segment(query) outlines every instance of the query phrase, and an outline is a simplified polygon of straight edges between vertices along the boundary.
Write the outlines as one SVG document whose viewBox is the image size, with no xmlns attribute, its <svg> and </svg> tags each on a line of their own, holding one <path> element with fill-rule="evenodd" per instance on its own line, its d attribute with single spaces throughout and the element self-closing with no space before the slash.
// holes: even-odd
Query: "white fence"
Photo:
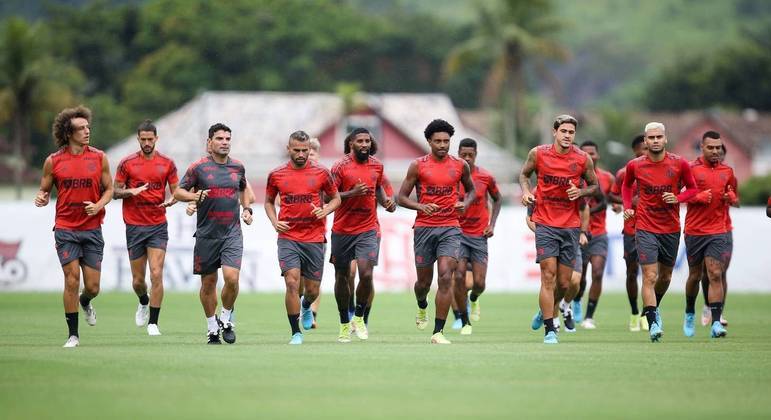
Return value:
<svg viewBox="0 0 771 420">
<path fill-rule="evenodd" d="M 54 202 L 45 208 L 37 208 L 30 202 L 0 203 L 0 291 L 61 291 L 63 277 L 54 248 L 53 234 Z M 534 237 L 524 224 L 525 210 L 519 206 L 501 210 L 495 236 L 489 242 L 490 254 L 487 287 L 489 291 L 534 291 L 539 287 L 539 270 L 535 262 Z M 771 219 L 766 218 L 764 207 L 732 209 L 734 228 L 734 257 L 728 274 L 730 291 L 771 291 L 770 258 Z M 381 291 L 402 291 L 411 290 L 415 277 L 412 243 L 412 223 L 415 213 L 400 208 L 396 213 L 381 213 L 382 240 L 380 262 L 375 271 L 376 290 Z M 283 281 L 279 274 L 276 253 L 276 235 L 260 207 L 256 204 L 253 225 L 244 227 L 244 254 L 241 275 L 241 291 L 283 291 Z M 178 204 L 168 210 L 169 238 L 165 267 L 164 279 L 166 290 L 191 291 L 198 290 L 200 280 L 192 274 L 192 253 L 194 241 L 195 218 L 186 216 L 182 205 Z M 125 233 L 120 202 L 112 202 L 108 207 L 103 229 L 105 244 L 101 286 L 103 290 L 131 290 L 131 276 L 125 244 Z M 610 246 L 604 286 L 606 290 L 623 290 L 625 271 L 621 235 L 621 216 L 608 212 Z M 687 266 L 684 262 L 685 246 L 681 243 L 677 264 L 673 276 L 672 290 L 681 290 L 687 276 Z M 326 263 L 322 288 L 332 290 L 335 269 Z"/>
</svg>

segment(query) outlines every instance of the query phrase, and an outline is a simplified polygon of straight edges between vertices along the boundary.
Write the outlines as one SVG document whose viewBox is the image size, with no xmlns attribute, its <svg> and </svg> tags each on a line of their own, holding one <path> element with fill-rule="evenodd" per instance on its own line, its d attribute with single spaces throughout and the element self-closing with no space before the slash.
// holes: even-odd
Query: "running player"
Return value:
<svg viewBox="0 0 771 420">
<path fill-rule="evenodd" d="M 201 274 L 200 300 L 206 317 L 208 344 L 221 344 L 220 332 L 225 343 L 233 344 L 236 340 L 235 329 L 232 314 L 239 289 L 239 279 L 243 250 L 243 239 L 239 217 L 249 226 L 252 222 L 251 199 L 246 189 L 245 169 L 242 163 L 230 157 L 231 129 L 222 123 L 211 125 L 208 131 L 207 149 L 211 153 L 190 165 L 174 194 L 175 199 L 183 202 L 196 201 L 198 210 L 194 252 L 194 274 Z M 224 283 L 221 293 L 221 309 L 219 320 L 216 316 L 218 271 L 221 266 Z M 243 209 L 239 212 L 239 202 Z"/>
<path fill-rule="evenodd" d="M 152 336 L 161 335 L 158 326 L 158 320 L 164 291 L 163 286 L 163 271 L 168 235 L 165 208 L 176 203 L 173 194 L 179 182 L 176 167 L 173 161 L 155 149 L 158 140 L 157 129 L 151 120 L 146 120 L 137 128 L 137 139 L 141 150 L 124 158 L 117 167 L 115 179 L 113 199 L 123 199 L 123 216 L 126 227 L 126 238 L 132 276 L 132 286 L 139 299 L 139 303 L 135 316 L 135 322 L 138 327 L 147 326 L 147 333 Z M 149 263 L 152 292 L 149 297 L 145 280 L 146 267 Z M 166 201 L 164 191 L 167 185 L 172 196 Z"/>
<path fill-rule="evenodd" d="M 544 344 L 557 344 L 558 340 L 554 322 L 554 304 L 566 296 L 570 301 L 575 296 L 567 296 L 575 262 L 580 227 L 579 198 L 597 194 L 597 182 L 591 158 L 573 144 L 578 121 L 570 115 L 559 115 L 553 123 L 553 144 L 537 146 L 531 149 L 521 172 L 519 179 L 523 194 L 522 203 L 526 206 L 536 203 L 532 219 L 536 224 L 536 242 L 537 260 L 541 269 L 541 286 L 539 296 L 540 315 L 545 326 Z M 537 187 L 535 197 L 531 191 L 530 178 L 534 171 L 537 175 Z M 586 188 L 578 188 L 581 178 L 586 182 Z"/>
<path fill-rule="evenodd" d="M 700 192 L 688 203 L 685 224 L 685 241 L 689 267 L 689 274 L 686 284 L 686 307 L 683 328 L 685 336 L 692 337 L 695 332 L 695 303 L 699 290 L 699 285 L 703 270 L 706 270 L 709 280 L 708 297 L 712 321 L 711 334 L 713 338 L 724 337 L 727 332 L 720 322 L 724 298 L 723 287 L 723 274 L 727 266 L 731 253 L 729 238 L 729 230 L 725 216 L 727 208 L 738 203 L 738 198 L 734 190 L 736 184 L 733 169 L 721 163 L 722 143 L 719 133 L 708 130 L 702 137 L 701 147 L 702 155 L 691 163 L 691 169 Z"/>
<path fill-rule="evenodd" d="M 435 262 L 438 270 L 438 288 L 435 299 L 436 308 L 434 329 L 430 342 L 436 344 L 450 344 L 443 334 L 444 327 L 453 296 L 451 288 L 453 273 L 456 269 L 460 248 L 461 232 L 457 213 L 462 212 L 469 207 L 475 196 L 475 188 L 470 175 L 469 165 L 465 161 L 449 155 L 450 139 L 454 132 L 454 127 L 444 120 L 437 119 L 430 122 L 424 131 L 424 135 L 431 149 L 430 153 L 415 160 L 411 163 L 398 195 L 398 203 L 403 207 L 417 211 L 414 227 L 414 247 L 417 278 L 414 288 L 418 307 L 416 318 L 416 325 L 419 330 L 425 329 L 428 323 L 427 309 L 428 303 L 426 298 L 430 290 Z M 463 201 L 457 201 L 458 189 L 461 182 L 466 192 Z M 417 201 L 410 198 L 413 188 L 417 190 Z"/>
<path fill-rule="evenodd" d="M 368 307 L 373 290 L 373 271 L 378 260 L 380 243 L 376 191 L 383 186 L 384 173 L 382 163 L 371 155 L 372 139 L 371 133 L 363 128 L 356 128 L 345 139 L 344 151 L 345 156 L 334 164 L 331 171 L 342 202 L 335 213 L 331 239 L 331 253 L 330 262 L 335 266 L 335 293 L 340 319 L 339 342 L 351 342 L 351 321 L 354 326 L 353 330 L 358 338 L 362 340 L 368 339 L 368 331 L 364 319 L 364 311 Z M 359 282 L 355 292 L 356 301 L 353 319 L 350 319 L 349 304 L 351 293 L 349 283 L 352 260 L 356 262 L 359 275 Z M 395 210 L 395 203 L 391 202 L 389 207 L 391 211 Z"/>
<path fill-rule="evenodd" d="M 311 305 L 318 295 L 323 269 L 325 246 L 325 217 L 339 206 L 341 201 L 330 172 L 319 164 L 309 160 L 309 137 L 304 131 L 296 131 L 290 135 L 287 147 L 289 162 L 271 171 L 268 176 L 264 206 L 266 214 L 278 235 L 277 241 L 279 266 L 286 285 L 285 304 L 292 335 L 289 344 L 296 345 L 302 344 L 303 336 L 299 326 L 301 315 L 303 328 L 307 330 L 311 328 L 314 320 Z M 306 281 L 303 297 L 298 299 L 301 275 Z M 280 215 L 276 213 L 275 199 L 280 195 L 281 205 Z M 331 197 L 329 203 L 324 205 L 322 193 Z"/>
<path fill-rule="evenodd" d="M 471 335 L 472 327 L 469 321 L 478 321 L 481 313 L 479 298 L 484 291 L 487 271 L 488 252 L 487 239 L 493 236 L 496 222 L 502 205 L 502 199 L 494 177 L 489 172 L 475 164 L 477 153 L 477 144 L 475 140 L 466 137 L 459 143 L 458 157 L 466 161 L 470 169 L 471 177 L 475 187 L 475 196 L 469 206 L 460 217 L 460 223 L 462 231 L 460 250 L 460 257 L 455 271 L 454 292 L 455 302 L 461 312 L 462 327 L 460 331 L 461 335 Z M 466 286 L 467 263 L 470 263 L 473 276 L 473 283 L 470 295 Z M 492 201 L 492 213 L 488 207 L 488 195 Z M 471 312 L 467 312 L 467 297 L 470 301 Z M 466 193 L 462 186 L 460 190 L 461 197 Z"/>
<path fill-rule="evenodd" d="M 71 348 L 79 346 L 78 315 L 78 301 L 83 309 L 87 324 L 93 327 L 96 323 L 96 313 L 90 301 L 99 294 L 101 265 L 104 245 L 101 227 L 105 214 L 104 206 L 112 199 L 113 189 L 108 160 L 103 152 L 90 146 L 90 130 L 91 112 L 87 107 L 80 106 L 62 110 L 54 120 L 52 131 L 58 151 L 48 156 L 45 161 L 39 190 L 34 201 L 37 208 L 49 204 L 51 189 L 55 186 L 58 193 L 55 216 L 54 234 L 57 253 L 64 275 L 63 301 L 69 336 L 63 347 Z M 83 277 L 84 292 L 78 298 L 81 270 Z"/>
<path fill-rule="evenodd" d="M 667 142 L 664 124 L 657 122 L 650 122 L 645 127 L 645 140 L 648 146 L 648 153 L 629 162 L 626 166 L 626 172 L 622 186 L 622 194 L 624 209 L 624 219 L 636 218 L 636 231 L 635 238 L 639 261 L 642 267 L 643 279 L 642 288 L 643 312 L 649 324 L 649 334 L 652 342 L 659 341 L 663 333 L 660 313 L 658 308 L 669 285 L 679 246 L 680 226 L 679 203 L 688 201 L 698 192 L 690 167 L 687 161 L 679 156 L 666 152 L 665 146 Z M 634 184 L 637 180 L 639 199 L 636 209 L 633 205 Z M 685 185 L 686 190 L 676 195 L 681 189 L 681 185 Z"/>
<path fill-rule="evenodd" d="M 589 199 L 587 204 L 590 210 L 590 240 L 582 249 L 582 271 L 579 293 L 573 301 L 575 306 L 576 300 L 580 308 L 580 301 L 586 286 L 587 269 L 590 262 L 592 267 L 591 275 L 592 283 L 589 292 L 586 317 L 580 324 L 584 329 L 595 329 L 596 325 L 593 318 L 602 290 L 602 283 L 608 251 L 608 239 L 606 225 L 607 201 L 606 197 L 615 181 L 612 174 L 597 166 L 600 159 L 599 149 L 596 143 L 589 141 L 585 141 L 580 145 L 581 150 L 587 153 L 593 162 L 601 194 L 600 198 L 593 197 Z"/>
</svg>

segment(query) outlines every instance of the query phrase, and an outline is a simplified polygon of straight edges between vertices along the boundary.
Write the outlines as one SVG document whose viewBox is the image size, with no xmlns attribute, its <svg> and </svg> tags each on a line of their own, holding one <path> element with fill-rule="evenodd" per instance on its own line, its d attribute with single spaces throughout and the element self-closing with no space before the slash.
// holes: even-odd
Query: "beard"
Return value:
<svg viewBox="0 0 771 420">
<path fill-rule="evenodd" d="M 354 150 L 354 155 L 358 161 L 362 162 L 367 160 L 370 155 L 370 154 L 369 150 L 365 151 L 361 150 Z"/>
</svg>

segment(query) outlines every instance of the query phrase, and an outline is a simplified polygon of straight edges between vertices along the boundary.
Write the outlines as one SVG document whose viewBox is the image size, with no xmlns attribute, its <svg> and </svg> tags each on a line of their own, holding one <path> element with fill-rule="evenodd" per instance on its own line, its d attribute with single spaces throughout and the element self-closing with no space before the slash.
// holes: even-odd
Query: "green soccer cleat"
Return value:
<svg viewBox="0 0 771 420">
<path fill-rule="evenodd" d="M 355 333 L 357 337 L 361 340 L 368 340 L 368 330 L 363 318 L 364 317 L 354 316 L 352 322 L 355 327 Z"/>
<path fill-rule="evenodd" d="M 451 344 L 451 342 L 445 338 L 445 337 L 441 331 L 432 335 L 431 340 L 430 339 L 431 344 Z"/>
<path fill-rule="evenodd" d="M 345 324 L 340 324 L 340 329 L 337 341 L 341 343 L 347 343 L 351 342 L 351 324 L 349 323 L 343 323 Z"/>
<path fill-rule="evenodd" d="M 642 330 L 647 331 L 649 330 L 649 324 L 646 316 L 644 315 L 643 314 L 640 318 L 640 326 Z"/>
<path fill-rule="evenodd" d="M 639 332 L 641 328 L 641 318 L 637 315 L 631 314 L 629 320 L 629 331 L 632 332 Z"/>
<path fill-rule="evenodd" d="M 471 308 L 469 316 L 471 321 L 474 322 L 478 322 L 480 319 L 481 311 L 480 304 L 477 297 L 477 301 L 471 301 L 470 304 Z"/>
<path fill-rule="evenodd" d="M 415 320 L 417 328 L 420 330 L 424 330 L 428 324 L 428 321 L 427 310 L 425 309 L 418 308 Z"/>
<path fill-rule="evenodd" d="M 466 324 L 468 325 L 463 326 L 460 331 L 460 335 L 472 335 L 472 325 L 470 324 Z"/>
</svg>

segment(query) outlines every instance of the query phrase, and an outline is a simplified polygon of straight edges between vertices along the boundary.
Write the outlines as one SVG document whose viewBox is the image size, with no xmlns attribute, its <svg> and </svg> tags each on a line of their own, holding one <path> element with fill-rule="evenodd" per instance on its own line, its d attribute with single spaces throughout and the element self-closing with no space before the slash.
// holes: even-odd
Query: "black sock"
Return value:
<svg viewBox="0 0 771 420">
<path fill-rule="evenodd" d="M 655 293 L 656 301 L 657 301 L 656 306 L 657 307 L 659 307 L 663 298 L 664 294 Z"/>
<path fill-rule="evenodd" d="M 428 303 L 426 299 L 425 298 L 417 301 L 417 304 L 420 309 L 426 309 L 428 305 Z"/>
<path fill-rule="evenodd" d="M 84 293 L 80 295 L 79 299 L 80 303 L 80 305 L 84 308 L 88 307 L 89 304 L 92 299 L 92 297 L 88 296 L 84 291 Z"/>
<path fill-rule="evenodd" d="M 65 317 L 69 332 L 69 336 L 74 336 L 79 337 L 78 330 L 78 312 L 74 312 L 72 313 L 65 313 Z"/>
<path fill-rule="evenodd" d="M 470 324 L 468 313 L 465 309 L 464 311 L 460 311 L 460 317 L 463 326 L 467 325 L 471 325 Z"/>
<path fill-rule="evenodd" d="M 629 302 L 631 309 L 631 313 L 634 315 L 638 315 L 639 313 L 639 311 L 637 303 L 637 299 L 636 297 L 632 298 L 633 297 L 628 297 Z"/>
<path fill-rule="evenodd" d="M 144 306 L 148 305 L 149 303 L 149 297 L 147 293 L 137 297 L 139 298 L 139 303 Z"/>
<path fill-rule="evenodd" d="M 461 319 L 463 311 L 457 310 L 453 310 L 454 319 Z"/>
<path fill-rule="evenodd" d="M 594 313 L 596 309 L 598 302 L 597 300 L 588 299 L 587 309 L 586 316 L 587 319 L 593 318 Z"/>
<path fill-rule="evenodd" d="M 446 321 L 447 320 L 443 319 L 435 318 L 435 325 L 433 333 L 435 334 L 439 332 L 442 332 Z"/>
<path fill-rule="evenodd" d="M 723 304 L 722 302 L 713 302 L 709 304 L 709 305 L 711 312 L 712 318 L 712 322 L 718 321 L 719 322 L 721 318 L 722 314 Z"/>
<path fill-rule="evenodd" d="M 552 331 L 556 333 L 556 330 L 554 326 L 554 322 L 553 318 L 549 318 L 551 319 L 544 319 L 545 333 L 545 335 Z"/>
<path fill-rule="evenodd" d="M 686 307 L 685 312 L 689 314 L 694 314 L 695 312 L 695 302 L 697 298 L 697 296 L 696 295 L 692 296 L 686 295 Z"/>
<path fill-rule="evenodd" d="M 477 298 L 480 296 L 473 292 L 471 292 L 469 298 L 471 302 L 476 302 Z"/>
<path fill-rule="evenodd" d="M 300 332 L 299 321 L 299 314 L 289 314 L 288 318 L 292 332 L 293 335 Z"/>
<path fill-rule="evenodd" d="M 312 311 L 314 319 L 314 321 L 317 317 L 317 313 L 316 311 Z"/>
<path fill-rule="evenodd" d="M 148 324 L 158 324 L 159 313 L 161 308 L 159 307 L 154 307 L 150 306 L 149 309 L 150 314 L 149 317 Z"/>
<path fill-rule="evenodd" d="M 312 302 L 306 299 L 302 299 L 302 307 L 303 309 L 307 309 L 310 308 Z"/>
<path fill-rule="evenodd" d="M 364 311 L 364 315 L 363 316 L 365 324 L 368 324 L 369 315 L 371 310 L 371 306 L 367 306 Z"/>
<path fill-rule="evenodd" d="M 354 312 L 356 317 L 363 317 L 365 309 L 365 305 L 363 304 L 358 304 L 360 305 L 356 305 Z"/>
<path fill-rule="evenodd" d="M 654 324 L 655 322 L 656 324 L 656 307 L 654 306 L 647 306 L 643 308 L 643 315 L 647 317 L 646 318 L 649 324 L 649 326 Z"/>
<path fill-rule="evenodd" d="M 344 310 L 339 310 L 340 323 L 343 324 L 348 323 L 350 322 L 349 313 L 347 309 L 342 309 Z"/>
</svg>

